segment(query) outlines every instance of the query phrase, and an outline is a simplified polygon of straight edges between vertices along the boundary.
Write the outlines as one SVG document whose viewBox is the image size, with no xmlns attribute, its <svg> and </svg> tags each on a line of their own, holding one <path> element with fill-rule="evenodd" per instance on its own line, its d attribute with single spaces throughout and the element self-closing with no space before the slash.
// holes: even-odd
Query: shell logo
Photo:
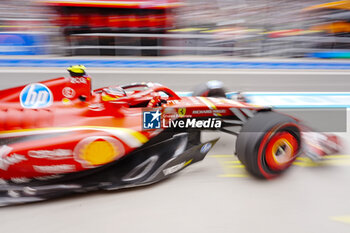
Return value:
<svg viewBox="0 0 350 233">
<path fill-rule="evenodd" d="M 78 143 L 74 150 L 74 155 L 75 159 L 79 162 L 85 167 L 91 167 L 103 165 L 113 161 L 125 153 L 124 147 L 121 142 L 116 139 L 112 137 L 106 136 L 96 136 L 92 137 L 89 137 L 82 140 Z"/>
</svg>

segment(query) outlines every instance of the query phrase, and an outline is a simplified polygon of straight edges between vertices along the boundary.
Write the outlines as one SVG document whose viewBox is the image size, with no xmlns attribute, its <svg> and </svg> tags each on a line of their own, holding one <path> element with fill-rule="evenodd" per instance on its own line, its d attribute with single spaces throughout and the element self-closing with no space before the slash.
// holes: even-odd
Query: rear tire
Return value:
<svg viewBox="0 0 350 233">
<path fill-rule="evenodd" d="M 293 162 L 299 154 L 301 146 L 301 136 L 297 121 L 290 117 L 276 112 L 260 112 L 246 122 L 242 128 L 240 133 L 237 138 L 236 143 L 236 152 L 239 159 L 246 168 L 248 172 L 258 178 L 269 179 L 277 176 L 284 172 Z"/>
</svg>

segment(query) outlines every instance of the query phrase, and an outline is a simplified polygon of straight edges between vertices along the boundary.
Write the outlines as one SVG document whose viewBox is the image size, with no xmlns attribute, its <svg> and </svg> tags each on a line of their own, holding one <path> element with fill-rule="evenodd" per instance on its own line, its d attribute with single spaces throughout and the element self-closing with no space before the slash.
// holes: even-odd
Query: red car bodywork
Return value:
<svg viewBox="0 0 350 233">
<path fill-rule="evenodd" d="M 27 179 L 41 177 L 48 177 L 59 174 L 76 172 L 100 166 L 119 159 L 139 147 L 158 134 L 163 129 L 143 130 L 142 115 L 145 110 L 159 110 L 164 113 L 174 114 L 178 117 L 186 117 L 197 118 L 202 117 L 229 116 L 233 115 L 231 108 L 258 110 L 262 108 L 222 98 L 188 97 L 180 97 L 170 89 L 158 84 L 148 84 L 147 90 L 130 90 L 125 97 L 111 98 L 102 88 L 91 92 L 91 79 L 87 76 L 80 77 L 60 78 L 41 82 L 35 85 L 42 84 L 50 90 L 53 98 L 51 103 L 41 108 L 27 108 L 21 99 L 24 91 L 29 85 L 0 91 L 0 139 L 5 141 L 0 148 L 0 178 L 4 180 L 15 179 Z M 162 93 L 163 105 L 156 107 L 151 105 L 152 100 L 160 97 L 157 93 Z M 36 92 L 36 94 L 27 98 L 40 98 Z"/>
</svg>

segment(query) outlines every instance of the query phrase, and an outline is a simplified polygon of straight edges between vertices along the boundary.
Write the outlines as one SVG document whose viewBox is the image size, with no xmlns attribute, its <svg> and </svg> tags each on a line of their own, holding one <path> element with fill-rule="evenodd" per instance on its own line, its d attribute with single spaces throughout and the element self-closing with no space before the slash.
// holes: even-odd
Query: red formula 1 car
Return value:
<svg viewBox="0 0 350 233">
<path fill-rule="evenodd" d="M 149 83 L 139 83 L 122 86 L 112 86 L 91 91 L 91 79 L 80 65 L 68 69 L 72 77 L 67 78 L 59 78 L 0 91 L 0 205 L 6 205 L 43 200 L 69 194 L 94 190 L 111 190 L 150 184 L 161 180 L 204 158 L 218 139 L 202 143 L 200 137 L 201 131 L 208 129 L 220 130 L 236 136 L 236 154 L 252 175 L 262 178 L 271 178 L 277 176 L 287 169 L 299 154 L 309 147 L 302 137 L 304 126 L 296 119 L 273 111 L 269 108 L 252 105 L 224 98 L 202 97 L 180 97 L 172 90 L 159 84 Z M 333 144 L 326 143 L 331 137 L 323 135 L 325 140 L 316 140 L 316 146 L 311 150 L 307 149 L 308 154 L 319 155 L 336 152 L 337 138 L 332 138 Z M 207 95 L 211 90 L 203 92 Z"/>
</svg>

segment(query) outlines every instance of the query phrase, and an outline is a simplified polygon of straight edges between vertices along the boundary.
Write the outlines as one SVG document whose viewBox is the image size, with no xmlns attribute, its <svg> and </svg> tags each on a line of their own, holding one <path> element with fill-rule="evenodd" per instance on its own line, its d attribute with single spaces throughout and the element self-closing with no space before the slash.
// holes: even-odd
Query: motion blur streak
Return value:
<svg viewBox="0 0 350 233">
<path fill-rule="evenodd" d="M 75 65 L 75 61 L 89 61 L 96 65 L 100 59 L 106 60 L 97 69 L 85 64 L 94 81 L 93 88 L 116 84 L 135 82 L 150 82 L 161 83 L 177 91 L 188 92 L 201 83 L 215 79 L 223 82 L 229 92 L 350 92 L 349 68 L 350 48 L 350 26 L 349 1 L 313 0 L 296 1 L 286 0 L 147 0 L 140 1 L 120 0 L 113 4 L 109 1 L 72 0 L 68 1 L 1 0 L 0 8 L 0 90 L 55 77 L 67 76 L 63 67 Z M 337 133 L 343 140 L 344 150 L 341 154 L 329 156 L 320 165 L 300 156 L 291 168 L 279 178 L 266 182 L 252 178 L 233 154 L 235 150 L 235 140 L 223 133 L 205 133 L 201 141 L 221 137 L 207 158 L 199 164 L 189 167 L 174 178 L 149 187 L 116 192 L 105 192 L 93 193 L 46 202 L 5 208 L 0 208 L 1 232 L 32 232 L 41 233 L 75 232 L 176 233 L 233 233 L 267 232 L 272 233 L 308 233 L 312 232 L 337 233 L 349 233 L 350 215 L 349 186 L 350 168 L 350 113 L 348 108 L 346 115 L 346 130 Z M 134 64 L 121 64 L 120 60 L 135 60 Z M 170 60 L 161 69 L 158 60 Z M 143 142 L 142 137 L 138 139 L 129 134 L 138 143 Z M 16 196 L 16 191 L 10 189 L 10 194 Z M 6 181 L 0 179 L 0 186 Z M 340 63 L 336 67 L 330 63 Z"/>
<path fill-rule="evenodd" d="M 234 142 L 232 138 L 220 133 L 206 133 L 202 140 L 222 136 L 220 140 L 211 153 L 204 161 L 185 170 L 174 178 L 151 187 L 120 192 L 91 194 L 83 196 L 66 198 L 50 202 L 0 209 L 2 229 L 17 232 L 28 230 L 28 226 L 35 224 L 37 232 L 47 232 L 48 226 L 51 232 L 69 231 L 77 229 L 87 232 L 108 231 L 112 228 L 125 232 L 164 232 L 164 228 L 169 232 L 183 231 L 184 227 L 190 232 L 232 232 L 233 228 L 240 232 L 254 232 L 268 228 L 269 232 L 280 233 L 281 227 L 286 232 L 310 232 L 310 228 L 320 232 L 348 233 L 348 223 L 334 220 L 331 216 L 348 216 L 350 207 L 348 178 L 350 174 L 350 167 L 347 161 L 350 154 L 349 113 L 347 114 L 348 123 L 346 132 L 337 134 L 344 139 L 345 148 L 342 154 L 326 159 L 324 167 L 320 170 L 318 166 L 294 166 L 280 178 L 264 183 L 249 176 L 241 166 L 233 167 L 229 166 L 241 165 L 232 154 L 234 150 Z M 171 75 L 174 79 L 164 79 L 164 74 L 148 74 L 97 74 L 93 75 L 94 85 L 98 87 L 115 82 L 126 83 L 130 81 L 157 81 L 181 91 L 189 90 L 197 84 L 206 80 L 215 78 L 224 82 L 230 91 L 240 90 L 244 87 L 251 91 L 281 91 L 286 90 L 295 92 L 308 90 L 317 91 L 346 90 L 345 84 L 349 80 L 345 75 L 339 79 L 326 73 L 315 77 L 286 74 L 282 83 L 280 75 L 267 76 L 246 74 L 228 75 L 189 75 L 175 74 Z M 20 83 L 39 81 L 48 78 L 48 74 L 38 72 L 29 75 L 4 73 L 2 77 L 8 77 L 5 82 L 0 83 L 1 89 Z M 104 217 L 95 217 L 95 225 L 86 225 L 86 220 L 97 213 Z M 295 162 L 310 164 L 307 160 L 300 158 Z M 14 227 L 13 222 L 19 219 L 23 223 Z M 34 213 L 40 215 L 39 219 L 30 218 Z M 130 216 L 139 224 L 130 224 Z M 152 221 L 159 218 L 157 226 Z M 201 222 L 201 224 L 191 224 L 191 222 Z M 176 225 L 182 221 L 181 227 Z M 181 206 L 186 206 L 185 212 Z M 118 225 L 114 223 L 118 218 Z M 269 228 L 273 224 L 276 228 Z M 250 223 L 254 218 L 254 224 Z"/>
</svg>

